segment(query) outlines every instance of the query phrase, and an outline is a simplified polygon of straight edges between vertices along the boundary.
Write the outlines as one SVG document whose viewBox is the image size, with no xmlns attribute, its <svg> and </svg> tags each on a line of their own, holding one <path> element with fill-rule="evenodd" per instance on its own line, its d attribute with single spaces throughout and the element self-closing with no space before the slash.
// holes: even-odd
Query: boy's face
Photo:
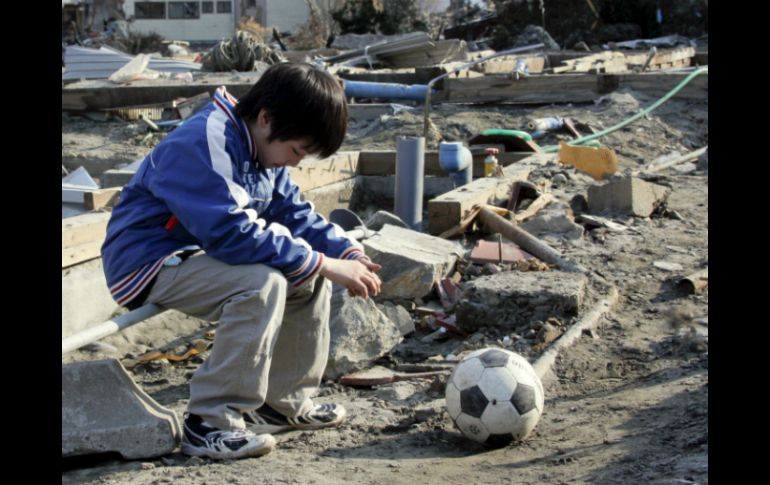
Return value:
<svg viewBox="0 0 770 485">
<path fill-rule="evenodd" d="M 286 166 L 293 167 L 297 166 L 304 157 L 308 154 L 307 148 L 311 143 L 311 139 L 285 140 L 287 141 L 278 140 L 268 141 L 270 133 L 270 122 L 267 113 L 263 110 L 261 110 L 256 120 L 250 124 L 249 128 L 257 146 L 259 164 L 266 168 L 276 168 Z"/>
</svg>

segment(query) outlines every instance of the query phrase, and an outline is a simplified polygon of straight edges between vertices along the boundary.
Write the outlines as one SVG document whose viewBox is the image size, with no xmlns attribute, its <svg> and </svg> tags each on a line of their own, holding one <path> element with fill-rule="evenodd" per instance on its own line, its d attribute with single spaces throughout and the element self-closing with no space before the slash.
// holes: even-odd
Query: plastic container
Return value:
<svg viewBox="0 0 770 485">
<path fill-rule="evenodd" d="M 495 172 L 498 165 L 498 161 L 496 157 L 500 150 L 496 148 L 486 148 L 485 151 L 486 157 L 484 161 L 484 177 L 492 176 Z"/>
</svg>

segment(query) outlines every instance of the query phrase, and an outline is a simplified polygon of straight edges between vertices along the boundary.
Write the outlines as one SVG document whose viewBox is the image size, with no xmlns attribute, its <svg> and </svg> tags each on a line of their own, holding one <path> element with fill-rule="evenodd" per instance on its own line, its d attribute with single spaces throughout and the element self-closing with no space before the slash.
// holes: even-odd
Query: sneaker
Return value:
<svg viewBox="0 0 770 485">
<path fill-rule="evenodd" d="M 314 406 L 311 410 L 299 416 L 289 419 L 266 404 L 257 410 L 249 412 L 243 414 L 247 428 L 256 433 L 277 433 L 289 430 L 312 430 L 336 426 L 343 422 L 346 416 L 346 411 L 343 406 L 336 404 L 322 404 Z"/>
<path fill-rule="evenodd" d="M 252 431 L 245 429 L 221 430 L 213 427 L 204 422 L 201 417 L 193 414 L 186 414 L 184 421 L 184 433 L 181 448 L 182 453 L 192 456 L 204 456 L 215 459 L 234 459 L 259 456 L 269 453 L 275 446 L 275 440 L 270 434 L 256 434 Z"/>
</svg>

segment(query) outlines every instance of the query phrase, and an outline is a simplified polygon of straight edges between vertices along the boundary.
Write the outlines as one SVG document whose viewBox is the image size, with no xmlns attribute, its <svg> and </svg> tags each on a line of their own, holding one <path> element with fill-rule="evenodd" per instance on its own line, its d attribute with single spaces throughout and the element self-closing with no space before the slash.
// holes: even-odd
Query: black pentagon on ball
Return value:
<svg viewBox="0 0 770 485">
<path fill-rule="evenodd" d="M 500 367 L 505 366 L 508 362 L 509 358 L 509 354 L 501 350 L 491 349 L 478 356 L 478 357 L 482 362 L 485 367 Z"/>
<path fill-rule="evenodd" d="M 466 414 L 478 418 L 480 418 L 488 404 L 488 400 L 482 391 L 478 386 L 474 386 L 465 390 L 461 391 L 460 395 L 461 401 L 461 411 Z"/>
<path fill-rule="evenodd" d="M 519 382 L 510 400 L 519 413 L 521 415 L 522 415 L 530 411 L 536 407 L 535 391 L 533 387 Z"/>
<path fill-rule="evenodd" d="M 499 448 L 505 446 L 509 444 L 513 441 L 513 435 L 510 433 L 506 433 L 502 434 L 490 434 L 486 441 L 485 439 L 484 445 L 490 448 Z"/>
</svg>

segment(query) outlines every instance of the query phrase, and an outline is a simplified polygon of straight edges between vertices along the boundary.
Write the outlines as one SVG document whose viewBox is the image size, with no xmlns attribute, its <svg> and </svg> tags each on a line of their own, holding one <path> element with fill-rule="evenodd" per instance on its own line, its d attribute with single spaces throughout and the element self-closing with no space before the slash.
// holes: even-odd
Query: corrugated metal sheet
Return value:
<svg viewBox="0 0 770 485">
<path fill-rule="evenodd" d="M 103 46 L 97 49 L 74 46 L 66 46 L 65 57 L 65 69 L 61 80 L 94 79 L 105 79 L 135 57 L 111 48 Z M 161 72 L 181 73 L 201 70 L 201 64 L 193 62 L 166 58 L 150 58 L 148 69 Z"/>
</svg>

